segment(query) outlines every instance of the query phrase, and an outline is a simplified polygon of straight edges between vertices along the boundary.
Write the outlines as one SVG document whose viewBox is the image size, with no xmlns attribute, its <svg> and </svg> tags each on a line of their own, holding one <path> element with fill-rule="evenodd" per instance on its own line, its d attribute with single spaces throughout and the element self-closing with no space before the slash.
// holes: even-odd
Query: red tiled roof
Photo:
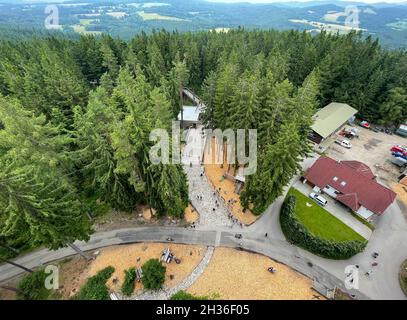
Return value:
<svg viewBox="0 0 407 320">
<path fill-rule="evenodd" d="M 391 190 L 378 183 L 369 167 L 361 162 L 355 161 L 344 161 L 340 162 L 327 157 L 320 157 L 305 174 L 304 177 L 313 184 L 323 189 L 328 185 L 338 190 L 341 194 L 337 196 L 337 200 L 343 203 L 356 212 L 362 206 L 375 213 L 381 215 L 390 205 L 394 201 L 396 194 Z"/>
<path fill-rule="evenodd" d="M 349 207 L 353 210 L 356 211 L 360 208 L 360 203 L 359 205 L 357 194 L 355 193 L 351 193 L 353 194 L 342 194 L 337 196 L 336 199 L 342 203 Z"/>
<path fill-rule="evenodd" d="M 375 176 L 369 167 L 365 164 L 361 162 L 357 161 L 342 161 L 341 163 L 350 167 L 356 171 L 364 175 L 368 178 L 371 179 L 375 179 Z"/>
</svg>

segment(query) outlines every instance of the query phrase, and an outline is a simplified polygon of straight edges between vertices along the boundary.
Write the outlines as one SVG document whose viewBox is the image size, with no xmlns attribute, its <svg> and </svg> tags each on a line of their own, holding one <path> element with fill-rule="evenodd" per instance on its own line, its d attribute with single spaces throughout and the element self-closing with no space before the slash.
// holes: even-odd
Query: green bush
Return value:
<svg viewBox="0 0 407 320">
<path fill-rule="evenodd" d="M 161 288 L 165 281 L 165 277 L 166 267 L 162 265 L 158 259 L 149 259 L 142 267 L 143 275 L 141 279 L 143 284 L 146 289 L 157 290 Z"/>
<path fill-rule="evenodd" d="M 17 299 L 22 300 L 46 300 L 51 296 L 52 290 L 45 289 L 45 280 L 48 275 L 44 271 L 44 269 L 42 269 L 26 275 L 20 280 L 18 284 L 18 288 L 19 292 L 17 294 Z"/>
<path fill-rule="evenodd" d="M 195 296 L 186 292 L 182 290 L 180 291 L 179 291 L 170 297 L 170 300 L 208 300 L 208 297 L 202 296 Z"/>
<path fill-rule="evenodd" d="M 301 223 L 296 216 L 295 213 L 296 204 L 297 200 L 295 196 L 289 195 L 283 204 L 280 215 L 280 222 L 282 230 L 288 241 L 315 254 L 325 258 L 341 260 L 342 259 L 347 259 L 364 250 L 366 246 L 367 241 L 351 240 L 353 241 L 343 241 L 339 242 L 323 239 L 314 235 L 305 227 Z"/>
<path fill-rule="evenodd" d="M 125 279 L 122 285 L 121 289 L 122 293 L 126 296 L 130 296 L 133 294 L 135 281 L 136 279 L 136 272 L 135 268 L 131 268 L 127 270 L 125 270 Z"/>
<path fill-rule="evenodd" d="M 399 275 L 400 285 L 402 289 L 402 290 L 407 297 L 407 259 L 401 266 Z"/>
<path fill-rule="evenodd" d="M 79 300 L 110 300 L 108 289 L 106 285 L 107 280 L 111 277 L 115 270 L 112 266 L 110 266 L 100 271 L 94 276 L 89 278 L 85 284 L 81 289 L 79 293 Z"/>
</svg>

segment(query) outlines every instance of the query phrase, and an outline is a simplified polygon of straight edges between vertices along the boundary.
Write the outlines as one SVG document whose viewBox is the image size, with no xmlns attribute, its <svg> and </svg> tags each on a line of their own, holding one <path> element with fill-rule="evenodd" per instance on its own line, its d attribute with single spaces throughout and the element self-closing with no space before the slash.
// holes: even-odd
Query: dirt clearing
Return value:
<svg viewBox="0 0 407 320">
<path fill-rule="evenodd" d="M 169 248 L 174 255 L 181 260 L 181 264 L 177 264 L 173 261 L 169 264 L 163 264 L 167 267 L 165 285 L 168 289 L 169 288 L 177 285 L 189 275 L 204 257 L 206 250 L 206 246 L 196 246 L 177 244 L 149 243 L 136 244 L 117 246 L 101 249 L 99 254 L 95 260 L 91 264 L 88 275 L 89 277 L 94 275 L 99 271 L 108 266 L 113 266 L 116 270 L 107 284 L 111 290 L 119 292 L 124 279 L 124 271 L 132 267 L 140 268 L 148 259 L 155 258 L 160 259 L 162 253 L 164 249 Z M 141 283 L 136 283 L 135 293 L 141 293 L 143 287 Z"/>
<path fill-rule="evenodd" d="M 63 299 L 68 299 L 75 294 L 79 292 L 80 288 L 85 284 L 87 277 L 89 265 L 90 263 L 88 262 L 79 255 L 66 259 L 60 262 L 59 266 L 60 282 L 60 288 L 58 291 L 62 296 Z"/>
<path fill-rule="evenodd" d="M 192 223 L 197 222 L 199 218 L 199 214 L 197 212 L 192 206 L 190 203 L 187 208 L 185 210 L 184 214 L 184 218 L 187 223 Z"/>
<path fill-rule="evenodd" d="M 205 164 L 205 174 L 209 180 L 212 185 L 214 190 L 220 190 L 220 194 L 233 217 L 237 219 L 244 224 L 249 225 L 256 221 L 257 217 L 248 210 L 243 213 L 243 208 L 240 202 L 240 196 L 235 193 L 235 182 L 231 180 L 226 178 L 226 176 L 232 177 L 234 176 L 233 172 L 234 170 L 232 164 L 229 168 L 228 164 L 224 164 L 223 169 L 220 164 Z M 212 138 L 211 153 L 205 155 L 205 160 L 208 156 L 208 158 L 214 161 L 211 163 L 215 163 L 214 158 L 216 143 L 215 139 Z"/>
<path fill-rule="evenodd" d="M 292 300 L 311 299 L 324 299 L 311 288 L 312 284 L 312 280 L 296 272 L 284 265 L 276 262 L 264 256 L 228 248 L 216 248 L 211 261 L 209 265 L 201 276 L 188 290 L 188 292 L 195 295 L 204 296 L 219 295 L 219 299 L 236 299 L 240 300 L 247 299 L 251 300 L 286 299 Z M 276 268 L 277 272 L 273 274 L 266 270 L 271 266 Z"/>
</svg>

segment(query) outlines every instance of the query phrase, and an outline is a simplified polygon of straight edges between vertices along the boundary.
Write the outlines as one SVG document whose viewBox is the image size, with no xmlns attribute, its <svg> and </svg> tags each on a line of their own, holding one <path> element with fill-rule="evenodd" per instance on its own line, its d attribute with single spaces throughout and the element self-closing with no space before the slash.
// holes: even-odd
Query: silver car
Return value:
<svg viewBox="0 0 407 320">
<path fill-rule="evenodd" d="M 325 198 L 318 194 L 314 192 L 313 192 L 308 196 L 312 199 L 319 204 L 319 205 L 324 206 L 327 204 L 327 200 Z"/>
</svg>

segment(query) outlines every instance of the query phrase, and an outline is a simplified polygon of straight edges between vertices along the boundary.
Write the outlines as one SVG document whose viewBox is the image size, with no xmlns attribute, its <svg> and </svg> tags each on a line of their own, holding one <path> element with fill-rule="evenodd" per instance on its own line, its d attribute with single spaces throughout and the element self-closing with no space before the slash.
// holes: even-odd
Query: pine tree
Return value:
<svg viewBox="0 0 407 320">
<path fill-rule="evenodd" d="M 266 99 L 265 104 L 261 108 L 261 115 L 259 118 L 259 145 L 262 146 L 272 143 L 274 143 L 279 135 L 280 129 L 282 124 L 293 115 L 294 103 L 293 96 L 294 86 L 287 80 L 276 84 L 273 74 L 269 72 L 266 79 L 266 91 L 265 89 Z"/>
<path fill-rule="evenodd" d="M 288 184 L 291 179 L 300 169 L 299 161 L 301 160 L 300 149 L 300 137 L 297 131 L 298 129 L 294 123 L 289 123 L 282 126 L 278 137 L 276 143 L 267 145 L 259 157 L 257 171 L 254 175 L 248 176 L 247 182 L 241 196 L 242 203 L 247 209 L 251 202 L 253 205 L 253 213 L 260 214 L 283 193 L 283 188 Z"/>
<path fill-rule="evenodd" d="M 0 229 L 0 234 L 6 237 L 21 233 L 29 233 L 33 244 L 38 245 L 44 245 L 52 249 L 56 249 L 68 245 L 76 240 L 87 240 L 91 231 L 88 219 L 83 214 L 76 190 L 69 177 L 70 170 L 65 150 L 67 140 L 59 134 L 59 130 L 45 123 L 45 117 L 41 116 L 37 117 L 25 110 L 16 101 L 9 101 L 0 97 L 0 117 L 5 128 L 0 131 L 0 149 L 4 151 L 0 158 L 0 206 L 3 210 L 4 215 Z"/>
<path fill-rule="evenodd" d="M 116 161 L 114 158 L 114 150 L 111 143 L 111 133 L 116 123 L 121 116 L 121 112 L 111 102 L 105 88 L 99 87 L 96 91 L 91 92 L 88 105 L 85 113 L 79 108 L 75 109 L 74 136 L 74 141 L 77 148 L 71 155 L 72 159 L 79 171 L 77 175 L 81 188 L 87 190 L 87 194 L 95 194 L 102 200 L 106 202 L 115 208 L 126 210 L 132 210 L 138 199 L 129 184 L 126 176 L 115 172 L 116 166 Z"/>
<path fill-rule="evenodd" d="M 311 150 L 311 143 L 308 138 L 311 131 L 311 126 L 313 122 L 313 115 L 314 115 L 318 105 L 319 81 L 319 75 L 317 71 L 312 71 L 307 77 L 304 81 L 302 85 L 298 90 L 297 94 L 294 99 L 295 103 L 294 109 L 292 112 L 292 119 L 291 121 L 295 122 L 298 128 L 298 132 L 300 137 L 300 152 L 302 156 L 308 155 Z"/>
<path fill-rule="evenodd" d="M 380 122 L 385 125 L 395 125 L 397 126 L 407 120 L 407 90 L 401 87 L 397 87 L 391 90 L 390 90 L 388 98 L 382 105 L 379 111 L 380 112 L 381 120 Z"/>
<path fill-rule="evenodd" d="M 229 122 L 230 127 L 234 129 L 243 129 L 247 130 L 256 128 L 258 120 L 260 107 L 259 102 L 260 82 L 255 75 L 243 74 L 240 78 L 236 85 L 234 94 L 228 111 L 230 115 Z"/>
<path fill-rule="evenodd" d="M 183 100 L 182 89 L 187 85 L 189 78 L 189 71 L 186 64 L 185 60 L 181 61 L 178 53 L 174 61 L 172 69 L 170 71 L 169 76 L 170 82 L 169 80 L 170 92 L 170 97 L 171 103 L 173 107 L 173 114 L 175 118 L 181 111 L 183 107 Z"/>
<path fill-rule="evenodd" d="M 207 128 L 214 128 L 214 116 L 215 102 L 216 90 L 217 80 L 215 72 L 211 72 L 208 76 L 204 81 L 202 91 L 202 97 L 205 102 L 206 107 L 204 111 L 203 109 L 202 121 Z"/>
<path fill-rule="evenodd" d="M 154 42 L 150 42 L 147 48 L 147 50 L 149 58 L 149 62 L 146 68 L 148 77 L 151 81 L 152 85 L 157 86 L 159 86 L 161 79 L 166 73 L 165 62 L 162 56 L 160 49 L 156 43 Z"/>
<path fill-rule="evenodd" d="M 238 76 L 237 71 L 234 65 L 228 63 L 223 69 L 220 73 L 218 79 L 216 87 L 215 102 L 215 106 L 213 114 L 213 119 L 214 127 L 217 128 L 224 129 L 228 128 L 229 124 L 230 108 L 235 90 L 235 87 Z"/>
</svg>

